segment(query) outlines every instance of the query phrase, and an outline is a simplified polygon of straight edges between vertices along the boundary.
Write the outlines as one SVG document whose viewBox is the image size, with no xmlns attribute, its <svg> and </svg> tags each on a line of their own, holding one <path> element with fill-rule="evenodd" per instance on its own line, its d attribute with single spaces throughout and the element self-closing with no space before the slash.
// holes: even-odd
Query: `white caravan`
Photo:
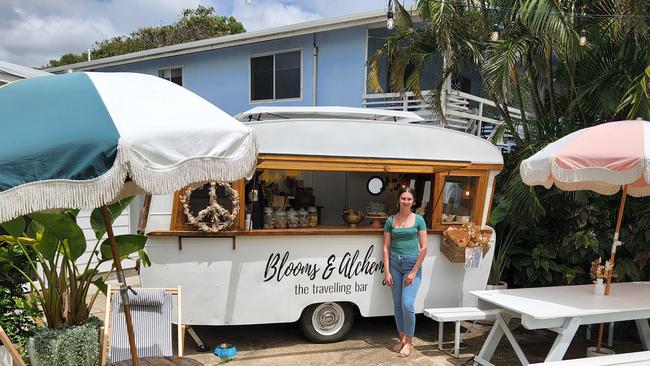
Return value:
<svg viewBox="0 0 650 366">
<path fill-rule="evenodd" d="M 503 167 L 501 152 L 490 142 L 468 134 L 423 124 L 420 117 L 410 112 L 334 107 L 257 107 L 235 117 L 255 130 L 259 145 L 258 171 L 250 182 L 233 182 L 232 187 L 238 191 L 240 213 L 230 229 L 218 232 L 203 232 L 189 222 L 178 194 L 171 196 L 154 196 L 149 211 L 147 252 L 153 265 L 141 271 L 142 285 L 148 287 L 169 287 L 181 285 L 183 290 L 183 323 L 190 325 L 235 325 L 292 322 L 299 321 L 306 338 L 318 343 L 341 340 L 351 328 L 356 312 L 365 317 L 393 315 L 393 306 L 389 288 L 383 284 L 382 219 L 396 211 L 397 191 L 403 184 L 413 186 L 417 192 L 416 207 L 425 217 L 429 231 L 427 256 L 422 266 L 423 276 L 416 303 L 417 313 L 426 308 L 474 305 L 475 300 L 468 291 L 485 289 L 493 256 L 495 235 L 479 269 L 468 269 L 461 263 L 452 263 L 440 252 L 441 234 L 447 227 L 470 221 L 485 226 L 493 194 L 495 177 Z M 206 187 L 191 192 L 188 208 L 196 215 L 209 201 Z M 346 209 L 353 209 L 370 217 L 355 225 L 341 217 Z M 228 209 L 229 200 L 222 197 L 218 201 Z M 251 213 L 251 220 L 246 220 L 244 212 Z"/>
</svg>

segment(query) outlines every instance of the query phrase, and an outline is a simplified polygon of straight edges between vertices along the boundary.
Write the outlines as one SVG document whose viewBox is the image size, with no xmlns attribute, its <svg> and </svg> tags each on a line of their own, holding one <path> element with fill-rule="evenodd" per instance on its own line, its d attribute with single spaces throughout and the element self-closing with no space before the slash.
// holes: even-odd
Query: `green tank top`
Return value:
<svg viewBox="0 0 650 366">
<path fill-rule="evenodd" d="M 393 220 L 393 216 L 390 216 L 387 220 L 384 227 L 384 232 L 391 233 L 391 252 L 401 255 L 418 255 L 419 251 L 419 239 L 418 234 L 420 231 L 427 230 L 426 224 L 422 216 L 415 214 L 415 221 L 413 226 L 404 228 L 395 228 L 392 226 Z"/>
</svg>

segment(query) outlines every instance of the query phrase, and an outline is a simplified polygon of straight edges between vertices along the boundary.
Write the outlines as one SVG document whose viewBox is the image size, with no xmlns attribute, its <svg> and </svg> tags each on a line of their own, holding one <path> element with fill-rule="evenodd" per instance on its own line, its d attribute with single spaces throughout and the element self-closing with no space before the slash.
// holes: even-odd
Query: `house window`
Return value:
<svg viewBox="0 0 650 366">
<path fill-rule="evenodd" d="M 182 68 L 180 67 L 176 67 L 174 68 L 167 68 L 158 70 L 158 76 L 162 78 L 172 82 L 178 85 L 183 86 L 183 75 Z"/>
<path fill-rule="evenodd" d="M 251 80 L 251 101 L 270 100 L 301 98 L 301 51 L 292 51 L 288 52 L 252 57 L 250 62 Z"/>
</svg>

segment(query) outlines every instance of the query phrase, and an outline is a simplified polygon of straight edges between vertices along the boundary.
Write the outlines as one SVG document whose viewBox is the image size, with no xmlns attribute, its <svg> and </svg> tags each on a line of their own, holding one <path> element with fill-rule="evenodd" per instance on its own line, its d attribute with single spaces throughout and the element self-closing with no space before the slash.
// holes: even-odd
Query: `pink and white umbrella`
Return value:
<svg viewBox="0 0 650 366">
<path fill-rule="evenodd" d="M 639 120 L 606 123 L 577 131 L 554 142 L 521 163 L 520 170 L 522 180 L 529 185 L 542 185 L 549 189 L 554 183 L 559 189 L 568 191 L 583 190 L 590 190 L 607 195 L 615 194 L 624 186 L 628 187 L 627 195 L 638 197 L 650 195 L 650 122 Z"/>
<path fill-rule="evenodd" d="M 641 120 L 606 123 L 574 132 L 548 145 L 537 153 L 521 162 L 520 171 L 523 182 L 529 185 L 542 185 L 549 189 L 554 183 L 559 189 L 568 191 L 583 190 L 590 190 L 607 195 L 612 195 L 623 189 L 609 263 L 614 265 L 616 247 L 620 245 L 619 236 L 625 203 L 627 195 L 638 197 L 650 195 L 650 122 Z M 609 294 L 611 279 L 611 272 L 607 279 L 605 294 Z M 601 323 L 598 340 L 598 350 L 601 344 L 603 328 Z"/>
</svg>

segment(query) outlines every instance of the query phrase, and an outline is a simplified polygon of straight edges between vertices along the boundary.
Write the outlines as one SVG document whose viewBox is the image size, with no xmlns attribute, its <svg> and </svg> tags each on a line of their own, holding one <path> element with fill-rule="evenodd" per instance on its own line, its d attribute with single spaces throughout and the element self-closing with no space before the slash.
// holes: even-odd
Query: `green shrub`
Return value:
<svg viewBox="0 0 650 366">
<path fill-rule="evenodd" d="M 99 360 L 99 349 L 98 332 L 100 321 L 96 318 L 91 317 L 87 322 L 82 325 L 56 329 L 42 328 L 37 328 L 34 337 L 30 340 L 29 349 L 29 358 L 32 366 L 80 366 L 97 365 Z"/>
</svg>

